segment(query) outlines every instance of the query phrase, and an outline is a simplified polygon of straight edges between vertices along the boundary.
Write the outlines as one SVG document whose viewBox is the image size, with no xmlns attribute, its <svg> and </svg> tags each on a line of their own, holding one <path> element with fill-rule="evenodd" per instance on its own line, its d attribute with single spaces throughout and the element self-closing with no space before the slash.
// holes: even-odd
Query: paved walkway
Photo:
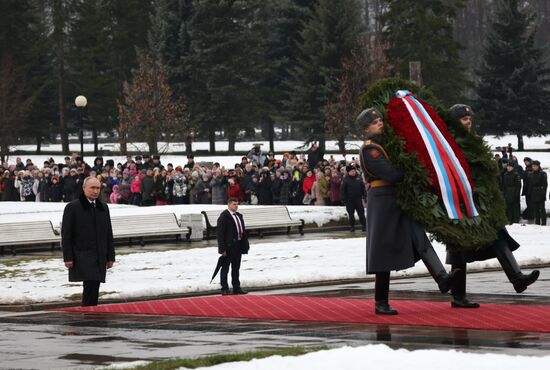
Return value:
<svg viewBox="0 0 550 370">
<path fill-rule="evenodd" d="M 155 316 L 86 314 L 63 312 L 40 311 L 26 313 L 0 312 L 0 368 L 49 369 L 88 369 L 107 366 L 112 363 L 246 351 L 268 347 L 304 346 L 325 345 L 331 346 L 358 345 L 383 342 L 395 348 L 421 349 L 447 349 L 451 348 L 484 353 L 488 352 L 542 356 L 550 352 L 550 334 L 382 325 L 261 321 L 257 320 Z M 482 303 L 508 303 L 550 305 L 550 268 L 543 268 L 538 282 L 521 295 L 515 294 L 502 271 L 470 274 L 468 282 L 470 297 Z M 373 299 L 372 283 L 295 288 L 257 292 L 251 294 L 294 294 L 316 296 Z M 449 297 L 436 292 L 436 285 L 429 277 L 392 280 L 391 299 L 416 299 L 446 301 Z"/>
</svg>

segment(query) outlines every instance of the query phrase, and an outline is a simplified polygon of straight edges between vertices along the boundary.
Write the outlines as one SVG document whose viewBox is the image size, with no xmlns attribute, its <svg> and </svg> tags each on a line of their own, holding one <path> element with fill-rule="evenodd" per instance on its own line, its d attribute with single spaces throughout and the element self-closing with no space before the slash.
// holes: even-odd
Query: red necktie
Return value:
<svg viewBox="0 0 550 370">
<path fill-rule="evenodd" d="M 241 240 L 242 238 L 242 233 L 243 235 L 241 224 L 239 219 L 235 212 L 234 214 L 233 214 L 236 220 L 238 233 L 238 239 Z"/>
</svg>

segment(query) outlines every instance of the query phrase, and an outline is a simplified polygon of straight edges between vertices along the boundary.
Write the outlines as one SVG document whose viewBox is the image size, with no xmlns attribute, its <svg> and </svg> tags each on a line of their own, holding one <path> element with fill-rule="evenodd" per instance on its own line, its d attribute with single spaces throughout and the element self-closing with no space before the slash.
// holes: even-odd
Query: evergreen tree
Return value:
<svg viewBox="0 0 550 370">
<path fill-rule="evenodd" d="M 305 134 L 307 142 L 319 141 L 321 150 L 324 150 L 324 107 L 327 100 L 335 94 L 338 88 L 337 78 L 343 73 L 341 59 L 350 54 L 364 28 L 362 6 L 360 1 L 352 0 L 319 0 L 300 35 L 303 41 L 299 46 L 300 55 L 295 67 L 291 71 L 292 79 L 289 86 L 291 94 L 286 104 L 286 109 L 289 121 Z"/>
<path fill-rule="evenodd" d="M 466 83 L 464 71 L 459 56 L 460 44 L 453 39 L 453 23 L 458 10 L 464 5 L 465 0 L 384 0 L 387 10 L 380 18 L 383 25 L 383 38 L 388 47 L 386 52 L 389 60 L 395 63 L 397 72 L 404 78 L 409 78 L 409 61 L 420 61 L 422 70 L 422 83 L 448 104 L 453 104 L 461 97 Z"/>
<path fill-rule="evenodd" d="M 283 102 L 289 99 L 290 70 L 297 62 L 299 55 L 299 50 L 296 46 L 301 42 L 300 33 L 303 28 L 303 19 L 307 19 L 311 12 L 311 7 L 317 2 L 313 1 L 279 0 L 265 0 L 262 4 L 260 11 L 260 20 L 265 54 L 261 73 L 260 90 L 262 104 L 262 128 L 268 133 L 263 136 L 270 141 L 270 150 L 274 150 L 274 127 L 276 123 L 283 126 Z"/>
<path fill-rule="evenodd" d="M 533 28 L 533 16 L 521 11 L 519 7 L 519 0 L 500 0 L 484 52 L 482 65 L 479 75 L 477 107 L 481 131 L 501 135 L 508 132 L 516 134 L 518 138 L 518 150 L 523 150 L 523 136 L 542 135 L 550 132 L 549 122 L 550 118 L 549 67 L 544 63 L 542 50 L 535 47 L 534 40 L 536 28 Z"/>
<path fill-rule="evenodd" d="M 185 93 L 189 98 L 191 118 L 195 127 L 199 127 L 202 132 L 208 132 L 211 153 L 215 152 L 215 132 L 223 128 L 229 143 L 229 152 L 233 152 L 236 138 L 239 130 L 254 126 L 258 122 L 260 113 L 259 104 L 258 83 L 263 53 L 261 49 L 260 34 L 256 17 L 261 0 L 248 1 L 242 0 L 195 0 L 193 8 L 193 15 L 190 26 L 191 45 L 192 53 L 188 60 L 189 75 L 192 76 L 191 90 Z"/>
<path fill-rule="evenodd" d="M 166 68 L 170 85 L 175 95 L 187 99 L 189 92 L 199 90 L 193 86 L 192 71 L 190 67 L 191 47 L 190 24 L 193 8 L 193 0 L 158 0 L 154 2 L 154 11 L 151 17 L 151 27 L 148 33 L 148 43 L 149 49 L 153 57 L 162 62 Z M 192 136 L 187 136 L 186 147 L 187 154 L 192 154 Z"/>
<path fill-rule="evenodd" d="M 47 64 L 44 60 L 45 51 L 44 44 L 44 35 L 45 31 L 37 1 L 25 0 L 18 1 L 12 0 L 0 1 L 0 84 L 3 90 L 0 99 L 0 143 L 2 156 L 7 156 L 9 152 L 9 145 L 13 145 L 22 137 L 36 136 L 32 133 L 37 131 L 37 136 L 42 136 L 47 129 L 42 118 L 38 116 L 40 106 L 37 102 L 44 92 L 47 74 Z M 41 119 L 35 121 L 30 118 Z"/>
<path fill-rule="evenodd" d="M 70 62 L 74 80 L 74 85 L 69 93 L 70 106 L 74 108 L 73 98 L 81 94 L 87 97 L 88 101 L 85 117 L 90 124 L 94 137 L 94 152 L 97 152 L 97 131 L 112 131 L 116 128 L 117 106 L 117 101 L 121 95 L 123 82 L 129 78 L 132 68 L 136 66 L 136 48 L 145 48 L 147 41 L 147 31 L 150 25 L 149 21 L 150 4 L 148 0 L 87 0 L 77 2 L 75 9 L 76 15 L 71 30 L 71 55 Z M 76 112 L 72 111 L 72 116 L 76 118 Z"/>
</svg>

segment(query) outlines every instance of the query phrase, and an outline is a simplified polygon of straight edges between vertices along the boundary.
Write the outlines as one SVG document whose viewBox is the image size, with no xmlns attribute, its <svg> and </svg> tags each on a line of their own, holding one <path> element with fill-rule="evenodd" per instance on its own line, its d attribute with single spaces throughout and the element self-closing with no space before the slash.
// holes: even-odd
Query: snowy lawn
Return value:
<svg viewBox="0 0 550 370">
<path fill-rule="evenodd" d="M 252 240 L 250 254 L 243 257 L 241 272 L 242 286 L 249 288 L 331 280 L 365 278 L 365 237 L 338 239 L 302 240 L 296 235 L 296 240 L 272 242 Z M 101 291 L 104 298 L 130 298 L 168 294 L 210 291 L 219 289 L 218 280 L 209 283 L 218 255 L 216 247 L 136 253 L 118 255 L 114 268 L 108 271 L 106 284 L 102 284 Z M 81 284 L 67 282 L 67 272 L 60 257 L 45 259 L 24 260 L 17 262 L 0 262 L 0 304 L 14 304 L 63 301 L 82 292 Z M 509 230 L 522 246 L 514 254 L 521 265 L 550 263 L 550 249 L 547 242 L 550 236 L 550 227 L 513 225 Z M 394 273 L 401 276 L 428 273 L 423 263 L 417 263 L 415 267 Z M 469 264 L 469 271 L 500 266 L 495 259 Z M 434 244 L 439 256 L 444 261 L 445 250 L 442 245 Z"/>
<path fill-rule="evenodd" d="M 362 370 L 371 368 L 377 370 L 404 369 L 413 370 L 436 369 L 454 370 L 475 369 L 513 370 L 522 369 L 546 369 L 550 361 L 550 356 L 541 357 L 513 356 L 502 354 L 460 352 L 455 350 L 414 350 L 400 349 L 394 350 L 383 344 L 377 344 L 358 347 L 345 347 L 314 352 L 299 356 L 275 356 L 243 362 L 226 363 L 209 367 L 202 367 L 198 369 L 219 370 L 250 370 L 254 369 L 271 370 L 287 369 L 346 370 Z"/>
</svg>

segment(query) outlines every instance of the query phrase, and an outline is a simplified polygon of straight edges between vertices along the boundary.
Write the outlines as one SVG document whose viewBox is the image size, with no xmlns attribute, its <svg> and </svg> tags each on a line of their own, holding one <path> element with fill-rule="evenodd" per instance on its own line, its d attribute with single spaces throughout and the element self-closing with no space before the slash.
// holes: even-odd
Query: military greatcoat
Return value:
<svg viewBox="0 0 550 370">
<path fill-rule="evenodd" d="M 400 209 L 397 203 L 395 184 L 403 178 L 403 173 L 394 167 L 388 158 L 382 146 L 382 139 L 377 136 L 368 138 L 360 151 L 360 159 L 363 172 L 370 187 L 367 193 L 367 232 L 366 265 L 368 274 L 404 269 L 414 266 L 416 260 L 413 246 L 412 221 Z"/>
</svg>

